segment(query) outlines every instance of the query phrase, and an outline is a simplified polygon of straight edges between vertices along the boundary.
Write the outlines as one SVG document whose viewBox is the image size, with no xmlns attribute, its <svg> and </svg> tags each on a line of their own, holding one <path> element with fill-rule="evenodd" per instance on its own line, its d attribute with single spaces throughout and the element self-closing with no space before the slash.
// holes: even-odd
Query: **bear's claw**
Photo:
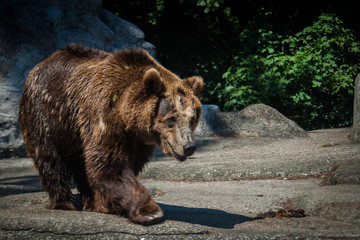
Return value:
<svg viewBox="0 0 360 240">
<path fill-rule="evenodd" d="M 162 209 L 154 202 L 152 202 L 145 207 L 146 208 L 141 209 L 141 211 L 139 214 L 135 214 L 131 216 L 130 215 L 130 220 L 135 223 L 143 224 L 144 225 L 149 225 L 158 222 L 162 219 L 164 215 Z"/>
<path fill-rule="evenodd" d="M 163 218 L 164 215 L 162 211 L 160 209 L 160 211 L 153 214 L 152 214 L 145 216 L 144 217 L 145 222 L 142 224 L 145 224 L 146 225 L 155 223 L 159 221 Z"/>
</svg>

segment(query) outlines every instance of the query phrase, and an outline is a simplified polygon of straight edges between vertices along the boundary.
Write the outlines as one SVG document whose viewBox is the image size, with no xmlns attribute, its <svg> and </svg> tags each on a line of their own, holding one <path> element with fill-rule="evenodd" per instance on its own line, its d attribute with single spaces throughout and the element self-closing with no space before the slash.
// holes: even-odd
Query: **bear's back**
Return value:
<svg viewBox="0 0 360 240">
<path fill-rule="evenodd" d="M 70 59 L 82 60 L 97 59 L 101 60 L 108 56 L 110 54 L 109 53 L 96 49 L 85 47 L 81 45 L 75 44 L 70 44 L 63 49 L 59 51 L 61 53 Z"/>
</svg>

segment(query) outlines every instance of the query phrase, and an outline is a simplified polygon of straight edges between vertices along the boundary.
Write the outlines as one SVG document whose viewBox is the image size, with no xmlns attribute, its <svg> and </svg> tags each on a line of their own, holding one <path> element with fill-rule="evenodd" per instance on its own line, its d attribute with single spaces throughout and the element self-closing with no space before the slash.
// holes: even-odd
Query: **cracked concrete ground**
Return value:
<svg viewBox="0 0 360 240">
<path fill-rule="evenodd" d="M 146 227 L 130 223 L 127 218 L 113 215 L 76 211 L 47 210 L 47 195 L 43 192 L 36 173 L 29 159 L 0 159 L 0 239 L 300 239 L 360 239 L 360 145 L 350 143 L 349 139 L 350 129 L 335 129 L 310 132 L 308 138 L 281 139 L 259 138 L 213 138 L 199 139 L 199 148 L 192 158 L 183 163 L 166 157 L 157 152 L 139 179 L 149 190 L 164 211 L 165 217 L 163 222 Z M 260 219 L 258 214 L 283 208 L 304 209 L 306 217 L 298 218 L 279 217 Z"/>
</svg>

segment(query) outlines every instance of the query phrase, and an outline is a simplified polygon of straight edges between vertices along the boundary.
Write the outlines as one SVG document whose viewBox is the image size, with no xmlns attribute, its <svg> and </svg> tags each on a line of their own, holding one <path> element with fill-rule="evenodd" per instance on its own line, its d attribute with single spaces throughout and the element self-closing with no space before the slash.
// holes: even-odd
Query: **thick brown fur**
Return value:
<svg viewBox="0 0 360 240">
<path fill-rule="evenodd" d="M 42 183 L 50 198 L 50 208 L 75 210 L 71 192 L 71 181 L 75 182 L 82 196 L 83 210 L 117 214 L 125 214 L 135 223 L 150 224 L 162 218 L 163 214 L 161 209 L 153 200 L 146 189 L 139 183 L 136 177 L 148 161 L 157 144 L 165 154 L 173 156 L 182 161 L 195 152 L 192 135 L 202 114 L 200 101 L 203 84 L 201 77 L 181 79 L 157 63 L 145 50 L 133 48 L 109 53 L 76 45 L 70 45 L 64 49 L 56 52 L 44 61 L 38 64 L 30 73 L 26 81 L 20 104 L 19 121 L 21 130 L 28 153 L 38 170 Z"/>
</svg>

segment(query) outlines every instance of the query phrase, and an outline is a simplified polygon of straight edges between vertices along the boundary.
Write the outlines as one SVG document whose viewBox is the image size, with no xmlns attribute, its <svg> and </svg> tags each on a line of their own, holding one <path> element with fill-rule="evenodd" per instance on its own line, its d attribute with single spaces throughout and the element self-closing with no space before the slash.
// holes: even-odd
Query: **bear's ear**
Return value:
<svg viewBox="0 0 360 240">
<path fill-rule="evenodd" d="M 154 68 L 151 68 L 147 70 L 143 77 L 143 83 L 147 94 L 154 94 L 158 96 L 162 94 L 165 89 L 165 88 L 162 82 L 159 72 Z"/>
<path fill-rule="evenodd" d="M 194 77 L 190 77 L 183 80 L 184 81 L 184 85 L 190 87 L 193 91 L 196 96 L 200 99 L 202 98 L 202 92 L 204 88 L 204 86 L 203 79 L 201 77 L 197 76 L 192 76 Z"/>
</svg>

